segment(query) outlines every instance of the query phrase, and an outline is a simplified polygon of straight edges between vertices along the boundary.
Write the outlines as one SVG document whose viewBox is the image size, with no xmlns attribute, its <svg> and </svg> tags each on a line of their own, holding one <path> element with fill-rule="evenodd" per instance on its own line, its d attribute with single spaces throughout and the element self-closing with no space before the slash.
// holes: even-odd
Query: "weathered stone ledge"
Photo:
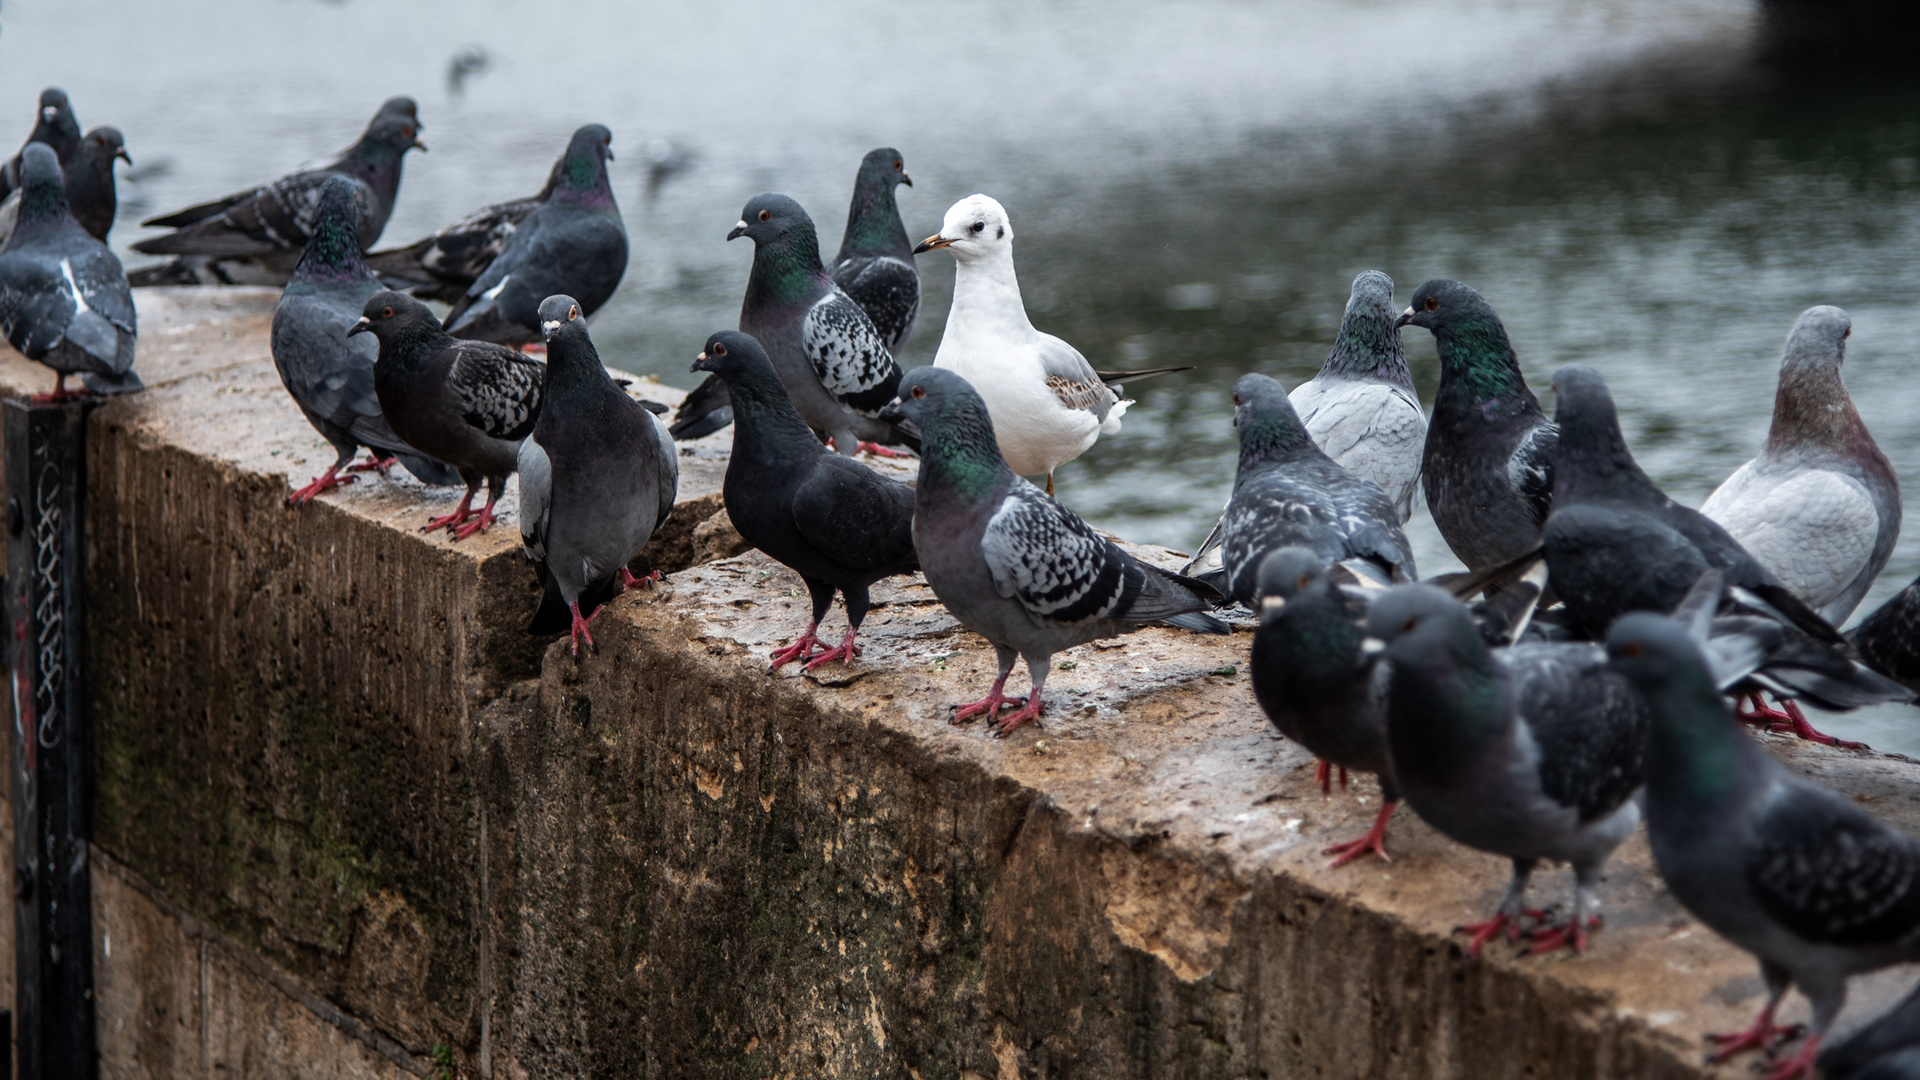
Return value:
<svg viewBox="0 0 1920 1080">
<path fill-rule="evenodd" d="M 1625 846 L 1601 890 L 1607 926 L 1581 958 L 1517 959 L 1501 948 L 1470 964 L 1450 930 L 1490 909 L 1506 880 L 1501 861 L 1459 849 L 1404 813 L 1389 836 L 1395 862 L 1326 870 L 1318 848 L 1362 831 L 1378 805 L 1370 783 L 1323 801 L 1307 754 L 1274 735 L 1253 703 L 1244 670 L 1248 634 L 1213 640 L 1156 628 L 1058 658 L 1046 726 L 1002 740 L 945 722 L 945 705 L 977 695 L 991 677 L 992 651 L 960 629 L 917 581 L 882 585 L 857 669 L 767 675 L 765 652 L 805 624 L 806 594 L 790 573 L 754 553 L 680 570 L 660 589 L 623 596 L 595 625 L 601 652 L 580 663 L 520 632 L 537 596 L 511 524 L 457 546 L 414 530 L 448 496 L 401 480 L 363 482 L 295 512 L 282 499 L 331 457 L 281 392 L 264 344 L 271 293 L 142 293 L 144 394 L 99 408 L 90 429 L 97 950 L 103 1076 L 429 1076 L 439 1055 L 476 1076 L 1682 1077 L 1743 1074 L 1701 1066 L 1701 1033 L 1745 1024 L 1760 998 L 1756 968 L 1683 914 L 1652 875 L 1644 841 Z M 1912 765 L 1768 740 L 1784 757 L 1909 831 L 1920 831 Z M 684 458 L 683 506 L 655 555 L 671 568 L 694 560 L 695 527 L 713 519 L 724 433 Z M 43 388 L 45 373 L 10 354 L 0 359 L 0 393 Z M 1899 993 L 1899 974 L 1857 981 L 1853 1019 Z M 1540 874 L 1536 899 L 1565 902 L 1568 874 Z"/>
</svg>

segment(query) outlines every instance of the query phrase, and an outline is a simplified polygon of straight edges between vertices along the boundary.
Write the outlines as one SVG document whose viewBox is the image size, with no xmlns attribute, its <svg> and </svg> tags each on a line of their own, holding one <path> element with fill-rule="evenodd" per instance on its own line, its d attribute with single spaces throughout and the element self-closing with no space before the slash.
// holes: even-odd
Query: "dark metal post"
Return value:
<svg viewBox="0 0 1920 1080">
<path fill-rule="evenodd" d="M 7 512 L 6 640 L 12 691 L 12 800 L 14 812 L 16 923 L 16 1043 L 20 1076 L 27 1080 L 92 1080 L 96 1075 L 89 850 L 90 820 L 83 671 L 84 583 L 85 405 L 35 406 L 11 399 L 3 403 Z"/>
</svg>

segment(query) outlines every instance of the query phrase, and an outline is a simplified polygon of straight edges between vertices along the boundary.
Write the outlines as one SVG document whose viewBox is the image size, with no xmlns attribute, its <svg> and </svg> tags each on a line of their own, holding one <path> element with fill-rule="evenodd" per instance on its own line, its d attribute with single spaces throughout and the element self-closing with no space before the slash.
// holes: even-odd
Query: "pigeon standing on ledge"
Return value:
<svg viewBox="0 0 1920 1080">
<path fill-rule="evenodd" d="M 114 165 L 116 160 L 132 161 L 124 148 L 123 136 L 116 127 L 102 126 L 87 134 L 70 161 L 62 164 L 69 208 L 76 221 L 94 237 L 105 241 L 117 215 L 117 192 Z M 21 194 L 18 188 L 0 200 L 0 248 L 4 248 L 16 225 Z"/>
<path fill-rule="evenodd" d="M 66 196 L 61 166 L 52 147 L 32 142 L 22 151 L 22 189 L 16 229 L 0 257 L 0 331 L 24 355 L 53 369 L 57 376 L 53 393 L 33 397 L 36 402 L 59 402 L 79 394 L 64 387 L 67 375 L 79 374 L 89 394 L 123 394 L 144 388 L 133 368 L 137 337 L 137 318 L 129 285 L 115 254 L 74 220 Z"/>
<path fill-rule="evenodd" d="M 813 604 L 809 626 L 796 642 L 772 654 L 772 670 L 797 660 L 808 670 L 836 660 L 851 665 L 859 650 L 854 641 L 870 605 L 868 590 L 877 580 L 919 569 L 913 538 L 914 489 L 882 476 L 857 461 L 826 450 L 794 409 L 762 348 L 749 336 L 736 330 L 713 334 L 692 367 L 725 380 L 734 409 L 733 446 L 722 488 L 729 518 L 744 540 L 802 576 Z M 840 645 L 829 649 L 815 636 L 837 589 L 845 600 L 849 626 Z"/>
<path fill-rule="evenodd" d="M 1042 692 L 1054 652 L 1127 632 L 1142 623 L 1159 622 L 1199 632 L 1226 634 L 1228 626 L 1205 612 L 1220 597 L 1206 584 L 1139 562 L 1031 484 L 1015 475 L 997 449 L 994 426 L 984 402 L 963 377 L 933 366 L 910 372 L 901 382 L 902 397 L 882 415 L 913 423 L 921 434 L 922 462 L 916 489 L 913 534 L 921 569 L 937 597 L 962 624 L 988 640 L 995 648 L 999 671 L 986 699 L 955 707 L 954 724 L 983 714 L 1001 737 L 1042 715 Z M 1034 686 L 1027 699 L 1008 698 L 1003 691 L 1016 657 L 1025 659 Z M 1016 713 L 999 715 L 1006 705 L 1022 705 Z"/>
<path fill-rule="evenodd" d="M 1333 348 L 1316 377 L 1294 388 L 1289 397 L 1303 424 L 1321 450 L 1347 470 L 1378 485 L 1392 501 L 1402 524 L 1411 518 L 1428 427 L 1406 361 L 1392 300 L 1393 280 L 1380 271 L 1365 271 L 1355 277 Z"/>
<path fill-rule="evenodd" d="M 59 87 L 47 87 L 40 95 L 36 122 L 26 144 L 40 143 L 52 147 L 62 167 L 70 163 L 79 149 L 82 139 L 81 130 L 67 94 Z M 22 169 L 25 145 L 22 150 L 0 168 L 0 198 L 23 186 Z"/>
<path fill-rule="evenodd" d="M 587 331 L 584 309 L 571 296 L 546 297 L 538 311 L 547 346 L 544 389 L 537 422 L 518 450 L 522 538 L 527 557 L 542 567 L 546 594 L 529 630 L 535 634 L 570 629 L 572 654 L 578 659 L 581 642 L 594 649 L 590 623 L 607 601 L 636 582 L 626 567 L 670 514 L 677 493 L 678 451 L 658 419 L 616 385 L 601 361 Z"/>
<path fill-rule="evenodd" d="M 899 184 L 911 185 L 898 150 L 886 146 L 867 153 L 857 175 L 841 249 L 832 261 L 830 276 L 868 315 L 890 353 L 896 355 L 912 334 L 920 306 L 921 291 L 911 243 L 895 202 Z"/>
</svg>

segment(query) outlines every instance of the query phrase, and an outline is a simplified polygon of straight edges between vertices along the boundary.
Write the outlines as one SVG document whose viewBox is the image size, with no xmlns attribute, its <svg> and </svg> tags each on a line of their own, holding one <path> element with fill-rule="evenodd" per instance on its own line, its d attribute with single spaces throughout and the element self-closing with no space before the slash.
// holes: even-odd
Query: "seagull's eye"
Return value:
<svg viewBox="0 0 1920 1080">
<path fill-rule="evenodd" d="M 580 313 L 578 306 L 571 306 L 569 312 L 568 319 L 570 321 L 580 318 Z"/>
<path fill-rule="evenodd" d="M 982 233 L 984 231 L 985 225 L 984 221 L 976 221 L 971 227 L 971 231 L 976 234 Z"/>
<path fill-rule="evenodd" d="M 382 318 L 391 318 L 394 314 L 394 309 L 390 307 L 385 307 L 382 312 Z"/>
<path fill-rule="evenodd" d="M 710 347 L 709 352 L 716 357 L 723 357 L 727 355 L 727 350 L 723 343 L 716 342 Z"/>
<path fill-rule="evenodd" d="M 1430 311 L 1436 310 L 1439 305 L 1436 297 L 1428 296 L 1425 300 L 1423 306 L 1425 310 Z"/>
<path fill-rule="evenodd" d="M 758 216 L 760 221 L 765 222 L 770 220 L 771 214 L 769 210 L 762 210 Z"/>
<path fill-rule="evenodd" d="M 922 399 L 925 395 L 924 387 L 916 386 L 911 389 L 910 396 L 916 399 Z"/>
</svg>

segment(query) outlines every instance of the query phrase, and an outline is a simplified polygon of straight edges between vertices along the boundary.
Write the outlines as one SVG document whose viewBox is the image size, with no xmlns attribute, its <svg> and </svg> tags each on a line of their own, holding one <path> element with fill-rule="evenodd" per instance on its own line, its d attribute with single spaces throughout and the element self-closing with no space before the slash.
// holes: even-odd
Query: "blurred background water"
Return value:
<svg viewBox="0 0 1920 1080">
<path fill-rule="evenodd" d="M 1696 506 L 1765 436 L 1781 344 L 1797 313 L 1816 302 L 1842 305 L 1855 319 L 1845 376 L 1864 417 L 1904 478 L 1920 479 L 1920 335 L 1912 316 L 1920 281 L 1920 85 L 1898 71 L 1786 69 L 1754 58 L 1759 12 L 1749 0 L 1191 0 L 722 3 L 236 0 L 8 0 L 0 14 L 0 133 L 9 116 L 24 139 L 41 86 L 67 88 L 84 127 L 118 125 L 139 168 L 123 184 L 117 247 L 146 235 L 136 221 L 322 161 L 352 141 L 385 96 L 417 96 L 431 154 L 413 155 L 383 244 L 406 242 L 482 204 L 534 192 L 575 125 L 602 121 L 615 131 L 615 182 L 633 242 L 633 266 L 594 330 L 610 363 L 690 386 L 686 365 L 711 330 L 733 324 L 752 251 L 723 239 L 750 195 L 781 190 L 813 212 L 828 255 L 836 248 L 857 161 L 873 145 L 898 146 L 916 185 L 899 193 L 910 235 L 932 234 L 952 201 L 983 190 L 1010 208 L 1023 287 L 1035 323 L 1072 341 L 1100 367 L 1195 364 L 1197 371 L 1140 385 L 1123 430 L 1059 473 L 1061 497 L 1093 522 L 1134 539 L 1188 548 L 1204 534 L 1230 487 L 1234 457 L 1229 385 L 1248 369 L 1298 382 L 1323 360 L 1355 272 L 1383 268 L 1406 294 L 1428 276 L 1465 279 L 1500 310 L 1537 392 L 1560 364 L 1592 363 L 1609 377 L 1638 459 L 1677 499 Z M 1920 753 L 1920 713 L 1900 706 L 1818 721 L 1881 748 Z M 931 362 L 951 292 L 951 258 L 922 256 L 925 302 L 905 366 Z M 1862 614 L 1920 573 L 1920 525 L 1912 525 Z M 1425 575 L 1455 567 L 1423 509 L 1409 528 Z M 1438 376 L 1430 335 L 1405 335 L 1424 400 Z M 485 57 L 457 91 L 447 77 L 454 57 Z"/>
</svg>

